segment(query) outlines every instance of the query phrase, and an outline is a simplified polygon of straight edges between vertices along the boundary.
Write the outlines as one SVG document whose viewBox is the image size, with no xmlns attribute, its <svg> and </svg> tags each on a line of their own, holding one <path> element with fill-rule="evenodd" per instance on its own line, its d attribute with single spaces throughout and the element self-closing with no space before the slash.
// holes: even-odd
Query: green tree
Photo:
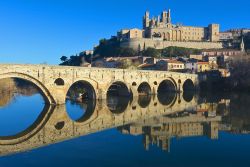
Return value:
<svg viewBox="0 0 250 167">
<path fill-rule="evenodd" d="M 165 57 L 176 57 L 178 56 L 183 57 L 187 57 L 191 54 L 201 54 L 201 50 L 197 49 L 187 48 L 181 47 L 169 46 L 171 47 L 164 48 L 162 51 L 162 56 Z"/>
<path fill-rule="evenodd" d="M 94 49 L 94 55 L 100 55 L 100 57 L 114 57 L 119 55 L 120 49 L 120 44 L 119 40 L 115 37 L 112 38 L 108 40 L 106 39 L 102 39 L 99 41 L 99 45 Z"/>
<path fill-rule="evenodd" d="M 63 62 L 67 61 L 68 58 L 65 56 L 63 56 L 59 59 Z"/>
<path fill-rule="evenodd" d="M 138 69 L 138 65 L 140 64 L 136 63 L 133 63 L 132 60 L 128 59 L 124 59 L 120 61 L 120 65 L 119 68 L 123 69 L 127 69 L 134 70 Z"/>
<path fill-rule="evenodd" d="M 153 57 L 157 58 L 161 57 L 161 50 L 158 50 L 154 48 L 148 47 L 150 48 L 147 48 L 144 52 L 143 50 L 143 54 L 142 52 L 143 56 L 148 57 Z"/>
<path fill-rule="evenodd" d="M 138 55 L 137 54 L 137 52 L 131 48 L 120 48 L 119 53 L 118 52 L 119 56 L 126 57 L 130 57 Z"/>
<path fill-rule="evenodd" d="M 248 33 L 244 38 L 245 45 L 245 49 L 250 51 L 250 33 Z"/>
</svg>

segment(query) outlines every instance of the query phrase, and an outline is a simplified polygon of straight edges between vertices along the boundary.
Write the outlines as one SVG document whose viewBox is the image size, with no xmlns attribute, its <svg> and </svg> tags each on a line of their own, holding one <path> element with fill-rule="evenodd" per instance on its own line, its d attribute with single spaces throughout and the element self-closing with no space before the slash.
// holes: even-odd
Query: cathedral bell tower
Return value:
<svg viewBox="0 0 250 167">
<path fill-rule="evenodd" d="M 149 27 L 150 25 L 150 15 L 149 11 L 146 11 L 144 16 L 143 17 L 143 29 L 145 29 Z"/>
<path fill-rule="evenodd" d="M 167 15 L 167 23 L 170 23 L 171 25 L 171 10 L 169 8 Z"/>
<path fill-rule="evenodd" d="M 167 15 L 168 15 L 167 11 L 164 10 L 162 13 L 161 18 L 162 19 L 161 22 L 165 24 L 167 23 Z"/>
</svg>

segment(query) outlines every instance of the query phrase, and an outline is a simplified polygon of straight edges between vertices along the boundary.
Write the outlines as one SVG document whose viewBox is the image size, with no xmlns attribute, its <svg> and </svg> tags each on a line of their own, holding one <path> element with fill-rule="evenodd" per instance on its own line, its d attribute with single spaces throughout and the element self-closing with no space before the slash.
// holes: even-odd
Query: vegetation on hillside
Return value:
<svg viewBox="0 0 250 167">
<path fill-rule="evenodd" d="M 101 39 L 98 46 L 96 48 L 95 46 L 94 55 L 97 55 L 102 58 L 105 57 L 129 57 L 136 56 L 138 53 L 132 49 L 130 48 L 121 48 L 120 46 L 120 42 L 116 37 L 112 37 L 112 38 L 108 40 L 106 39 Z"/>
<path fill-rule="evenodd" d="M 250 33 L 248 33 L 244 38 L 245 45 L 245 49 L 250 53 Z"/>
<path fill-rule="evenodd" d="M 212 74 L 207 73 L 207 82 L 202 82 L 200 86 L 201 90 L 221 91 L 229 92 L 233 91 L 237 91 L 250 92 L 250 55 L 241 55 L 243 56 L 234 57 L 229 63 L 231 75 L 229 78 L 222 78 L 218 73 L 218 75 L 212 71 L 210 73 Z"/>
<path fill-rule="evenodd" d="M 242 91 L 242 90 L 246 91 L 250 91 L 250 55 L 244 55 L 240 57 L 233 58 L 230 64 L 231 70 L 231 76 L 227 82 L 227 86 L 232 90 Z"/>
<path fill-rule="evenodd" d="M 80 66 L 82 62 L 82 58 L 85 56 L 80 54 L 78 55 L 73 55 L 69 57 L 71 58 L 65 57 L 67 56 L 63 56 L 59 59 L 63 62 L 59 65 L 68 66 Z"/>
<path fill-rule="evenodd" d="M 160 49 L 150 48 L 150 47 L 143 51 L 137 51 L 130 48 L 124 48 L 120 47 L 120 42 L 116 37 L 112 37 L 110 40 L 104 39 L 100 40 L 99 44 L 94 50 L 94 54 L 92 55 L 87 55 L 83 52 L 78 55 L 73 55 L 69 58 L 65 56 L 62 56 L 61 59 L 62 63 L 59 65 L 80 66 L 82 62 L 83 57 L 84 58 L 86 62 L 90 62 L 94 60 L 106 57 L 122 57 L 143 56 L 148 57 L 163 58 L 182 57 L 186 57 L 191 54 L 200 54 L 201 50 L 189 48 L 177 47 L 173 47 L 173 46 L 162 49 Z"/>
</svg>

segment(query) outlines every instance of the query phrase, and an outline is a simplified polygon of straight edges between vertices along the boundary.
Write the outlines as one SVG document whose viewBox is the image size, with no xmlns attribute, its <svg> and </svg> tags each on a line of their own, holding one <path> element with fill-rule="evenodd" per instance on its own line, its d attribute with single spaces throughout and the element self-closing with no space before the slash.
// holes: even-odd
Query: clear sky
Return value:
<svg viewBox="0 0 250 167">
<path fill-rule="evenodd" d="M 58 64 L 62 55 L 69 56 L 88 49 L 92 49 L 94 45 L 98 44 L 99 39 L 104 38 L 108 38 L 112 35 L 116 34 L 117 30 L 124 28 L 142 27 L 142 17 L 146 9 L 153 15 L 158 15 L 164 9 L 172 8 L 172 21 L 175 23 L 182 23 L 185 25 L 206 26 L 210 23 L 217 23 L 221 24 L 221 30 L 232 28 L 239 28 L 243 27 L 250 28 L 250 12 L 249 8 L 250 4 L 250 0 L 239 0 L 235 1 L 229 0 L 189 0 L 187 1 L 181 0 L 86 0 L 0 0 L 0 63 L 33 63 L 38 64 L 43 63 L 54 64 Z"/>
</svg>

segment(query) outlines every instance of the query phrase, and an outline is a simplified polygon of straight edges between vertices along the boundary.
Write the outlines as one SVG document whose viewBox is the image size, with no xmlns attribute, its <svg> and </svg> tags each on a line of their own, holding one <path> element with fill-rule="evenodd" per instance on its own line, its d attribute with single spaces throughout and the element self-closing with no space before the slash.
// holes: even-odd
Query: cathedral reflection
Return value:
<svg viewBox="0 0 250 167">
<path fill-rule="evenodd" d="M 170 145 L 172 137 L 180 138 L 187 137 L 202 136 L 206 136 L 212 139 L 218 139 L 219 124 L 221 120 L 221 116 L 205 116 L 207 115 L 202 113 L 197 112 L 196 114 L 192 113 L 187 113 L 179 113 L 161 117 L 149 119 L 145 121 L 136 123 L 122 127 L 118 128 L 123 134 L 138 135 L 143 135 L 143 141 L 145 149 L 149 150 L 149 144 L 156 145 L 161 148 L 165 151 L 170 151 Z"/>
<path fill-rule="evenodd" d="M 156 117 L 149 119 L 138 121 L 134 123 L 117 128 L 122 134 L 131 135 L 143 135 L 143 142 L 145 150 L 149 150 L 151 145 L 156 145 L 165 151 L 170 151 L 171 139 L 176 138 L 180 139 L 181 138 L 203 136 L 205 136 L 213 140 L 219 138 L 219 130 L 229 130 L 224 127 L 228 127 L 226 122 L 222 121 L 225 116 L 226 118 L 230 111 L 230 99 L 216 99 L 211 100 L 208 96 L 208 98 L 203 98 L 197 99 L 197 103 L 195 108 L 190 112 L 184 111 L 162 116 Z"/>
</svg>

